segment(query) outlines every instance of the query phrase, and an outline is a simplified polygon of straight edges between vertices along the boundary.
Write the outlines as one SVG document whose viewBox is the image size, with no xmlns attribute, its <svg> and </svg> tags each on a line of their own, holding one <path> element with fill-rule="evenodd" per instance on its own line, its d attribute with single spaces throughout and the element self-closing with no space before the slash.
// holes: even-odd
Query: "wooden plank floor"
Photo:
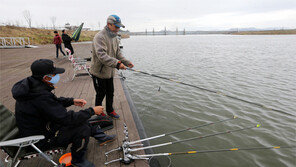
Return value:
<svg viewBox="0 0 296 167">
<path fill-rule="evenodd" d="M 66 58 L 55 59 L 55 45 L 45 45 L 37 48 L 4 49 L 0 49 L 0 101 L 9 109 L 14 112 L 15 101 L 12 96 L 11 89 L 14 84 L 20 80 L 31 75 L 30 66 L 34 60 L 44 58 L 53 60 L 56 66 L 65 68 L 66 72 L 61 75 L 61 81 L 57 84 L 57 88 L 55 90 L 55 94 L 58 96 L 81 98 L 87 101 L 85 108 L 94 106 L 95 93 L 92 80 L 89 76 L 84 76 L 76 77 L 72 82 L 70 79 L 73 73 L 71 62 Z M 92 162 L 98 167 L 106 166 L 103 164 L 107 160 L 104 154 L 108 150 L 119 147 L 122 143 L 123 137 L 123 123 L 126 123 L 129 129 L 129 133 L 131 140 L 135 140 L 139 139 L 138 132 L 130 110 L 128 102 L 126 98 L 120 81 L 117 77 L 114 81 L 115 94 L 114 92 L 114 109 L 121 115 L 120 119 L 114 121 L 114 128 L 106 132 L 108 134 L 117 134 L 117 139 L 113 142 L 103 146 L 99 146 L 95 140 L 96 139 L 91 138 L 88 147 L 87 159 Z M 90 57 L 91 44 L 74 44 L 75 57 Z M 33 158 L 33 159 L 22 161 L 20 166 L 39 166 L 41 167 L 52 166 L 51 164 L 41 158 Z M 127 166 L 143 167 L 149 166 L 147 161 L 139 160 Z M 116 159 L 122 156 L 119 152 L 115 152 L 107 158 L 109 160 Z M 111 167 L 126 166 L 117 162 L 109 165 Z M 79 107 L 72 106 L 68 108 L 79 112 Z M 53 157 L 56 162 L 61 155 Z M 143 150 L 142 152 L 136 152 L 139 154 L 144 154 Z M 3 153 L 1 152 L 1 157 L 3 158 Z"/>
</svg>

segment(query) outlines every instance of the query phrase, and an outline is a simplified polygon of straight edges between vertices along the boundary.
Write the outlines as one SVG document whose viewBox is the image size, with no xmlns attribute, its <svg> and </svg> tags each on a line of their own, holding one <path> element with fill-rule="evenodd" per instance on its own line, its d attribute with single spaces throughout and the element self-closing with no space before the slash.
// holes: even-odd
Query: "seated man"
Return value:
<svg viewBox="0 0 296 167">
<path fill-rule="evenodd" d="M 57 98 L 51 91 L 55 89 L 54 85 L 60 80 L 59 74 L 64 73 L 65 69 L 54 67 L 53 62 L 47 59 L 40 59 L 33 62 L 31 66 L 32 76 L 24 79 L 18 82 L 13 86 L 12 91 L 13 96 L 16 100 L 15 113 L 17 125 L 20 133 L 20 137 L 24 137 L 34 135 L 44 135 L 45 139 L 37 143 L 37 147 L 41 148 L 42 150 L 49 149 L 53 147 L 67 147 L 71 142 L 72 166 L 79 166 L 83 167 L 94 166 L 91 162 L 87 161 L 84 156 L 87 150 L 87 146 L 91 135 L 95 137 L 100 143 L 105 143 L 111 141 L 115 138 L 115 134 L 109 136 L 105 134 L 98 128 L 91 128 L 88 124 L 88 120 L 93 114 L 100 115 L 103 111 L 103 106 L 97 106 L 75 112 L 73 110 L 67 111 L 66 108 L 72 105 L 83 107 L 86 103 L 86 101 L 82 99 L 65 98 L 63 97 Z"/>
</svg>

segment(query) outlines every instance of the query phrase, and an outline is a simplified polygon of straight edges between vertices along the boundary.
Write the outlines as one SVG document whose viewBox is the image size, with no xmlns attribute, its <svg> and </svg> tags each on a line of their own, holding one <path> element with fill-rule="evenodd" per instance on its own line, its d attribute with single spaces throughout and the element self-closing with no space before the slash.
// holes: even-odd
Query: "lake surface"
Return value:
<svg viewBox="0 0 296 167">
<path fill-rule="evenodd" d="M 124 55 L 134 63 L 136 69 L 220 92 L 292 114 L 296 115 L 296 35 L 252 36 L 220 35 L 181 35 L 179 36 L 132 36 L 131 38 L 122 40 Z M 150 144 L 155 144 L 211 134 L 255 125 L 261 123 L 262 127 L 175 144 L 154 149 L 155 153 L 188 151 L 195 150 L 209 150 L 226 149 L 235 147 L 242 148 L 296 145 L 296 117 L 291 116 L 216 94 L 157 78 L 130 71 L 124 71 L 128 88 L 148 136 L 152 136 L 188 127 L 212 122 L 230 118 L 234 115 L 239 117 L 233 120 L 153 140 Z M 189 167 L 194 166 L 202 167 L 217 166 L 221 167 L 238 166 L 270 166 L 274 167 L 287 166 L 296 166 L 296 153 L 295 149 L 276 149 L 249 151 L 234 151 L 219 153 L 210 153 L 170 156 L 173 166 Z"/>
</svg>

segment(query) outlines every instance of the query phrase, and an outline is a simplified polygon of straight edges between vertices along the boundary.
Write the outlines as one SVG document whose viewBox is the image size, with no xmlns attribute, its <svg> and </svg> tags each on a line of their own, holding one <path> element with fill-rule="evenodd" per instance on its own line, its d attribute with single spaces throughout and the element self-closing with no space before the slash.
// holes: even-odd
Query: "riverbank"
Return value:
<svg viewBox="0 0 296 167">
<path fill-rule="evenodd" d="M 296 29 L 292 29 L 288 30 L 273 30 L 257 31 L 247 31 L 235 32 L 231 34 L 233 35 L 291 35 L 296 34 Z"/>
<path fill-rule="evenodd" d="M 52 44 L 53 42 L 54 33 L 52 32 L 55 30 L 51 29 L 46 29 L 32 28 L 28 28 L 12 26 L 0 26 L 0 37 L 29 37 L 32 43 L 32 44 L 37 45 Z M 92 41 L 95 34 L 99 32 L 100 31 L 82 31 L 78 42 L 88 41 Z M 122 38 L 129 38 L 129 35 L 125 34 L 122 34 Z M 69 29 L 68 34 L 72 34 L 74 31 Z M 62 34 L 61 30 L 58 30 L 58 31 L 60 35 Z"/>
</svg>

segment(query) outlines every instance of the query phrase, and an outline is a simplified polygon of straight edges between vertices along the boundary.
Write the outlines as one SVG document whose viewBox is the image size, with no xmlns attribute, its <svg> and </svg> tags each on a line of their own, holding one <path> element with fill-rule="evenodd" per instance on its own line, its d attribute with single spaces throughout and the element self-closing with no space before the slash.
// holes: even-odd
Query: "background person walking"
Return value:
<svg viewBox="0 0 296 167">
<path fill-rule="evenodd" d="M 64 56 L 65 56 L 65 54 L 62 49 L 61 42 L 62 44 L 62 40 L 57 31 L 54 31 L 55 36 L 54 39 L 53 43 L 56 45 L 56 58 L 58 58 L 59 54 L 59 49 Z"/>
<path fill-rule="evenodd" d="M 74 52 L 73 48 L 71 44 L 72 38 L 68 35 L 67 34 L 66 30 L 62 30 L 62 38 L 65 48 L 68 48 L 71 52 L 72 56 L 74 53 Z"/>
</svg>

